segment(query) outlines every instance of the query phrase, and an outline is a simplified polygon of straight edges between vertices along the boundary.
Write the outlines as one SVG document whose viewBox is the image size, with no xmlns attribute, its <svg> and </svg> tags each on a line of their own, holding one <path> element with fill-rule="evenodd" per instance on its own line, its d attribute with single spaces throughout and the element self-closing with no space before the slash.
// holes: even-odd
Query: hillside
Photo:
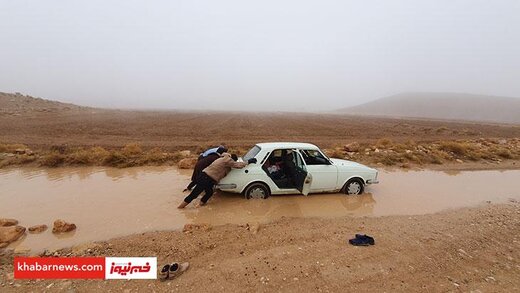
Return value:
<svg viewBox="0 0 520 293">
<path fill-rule="evenodd" d="M 78 105 L 47 100 L 40 98 L 32 97 L 28 95 L 23 95 L 19 93 L 11 94 L 13 93 L 6 93 L 0 92 L 0 115 L 19 115 L 27 113 L 50 112 L 54 112 L 74 110 L 85 110 L 89 107 L 76 106 Z"/>
<path fill-rule="evenodd" d="M 520 98 L 516 98 L 492 96 L 452 93 L 404 93 L 383 98 L 363 104 L 338 110 L 342 113 L 361 115 L 424 118 L 477 121 L 498 122 L 520 124 Z"/>
</svg>

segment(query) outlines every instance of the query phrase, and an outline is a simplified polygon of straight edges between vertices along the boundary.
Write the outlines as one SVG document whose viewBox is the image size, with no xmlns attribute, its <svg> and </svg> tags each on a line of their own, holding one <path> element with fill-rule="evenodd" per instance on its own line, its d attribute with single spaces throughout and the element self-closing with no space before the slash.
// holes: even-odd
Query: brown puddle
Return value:
<svg viewBox="0 0 520 293">
<path fill-rule="evenodd" d="M 25 168 L 0 170 L 0 217 L 15 218 L 24 226 L 47 224 L 51 228 L 41 234 L 28 234 L 10 246 L 22 249 L 31 249 L 32 252 L 69 246 L 85 242 L 107 239 L 146 231 L 180 229 L 185 223 L 210 223 L 215 225 L 227 223 L 268 222 L 284 216 L 293 217 L 318 217 L 412 215 L 438 212 L 447 209 L 478 205 L 490 201 L 494 203 L 505 202 L 510 199 L 520 200 L 520 190 L 519 186 L 520 170 L 498 171 L 468 171 L 456 173 L 448 173 L 436 171 L 380 172 L 380 184 L 367 187 L 367 194 L 359 196 L 346 196 L 342 194 L 316 194 L 305 197 L 301 195 L 287 196 L 273 196 L 266 200 L 245 200 L 239 194 L 217 193 L 206 207 L 198 208 L 190 207 L 180 211 L 176 207 L 185 195 L 181 191 L 188 182 L 190 171 L 178 170 L 172 167 L 140 167 L 123 169 L 92 167 L 77 168 L 31 169 Z M 53 221 L 59 218 L 75 223 L 79 228 L 73 233 L 57 236 L 51 233 Z"/>
</svg>

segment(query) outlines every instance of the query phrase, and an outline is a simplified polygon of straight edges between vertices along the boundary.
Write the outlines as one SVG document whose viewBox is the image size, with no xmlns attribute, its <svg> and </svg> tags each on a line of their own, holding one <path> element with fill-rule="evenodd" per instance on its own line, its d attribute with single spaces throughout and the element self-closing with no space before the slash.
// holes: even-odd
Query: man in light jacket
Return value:
<svg viewBox="0 0 520 293">
<path fill-rule="evenodd" d="M 214 152 L 212 148 L 206 151 L 200 155 L 192 173 L 191 181 L 187 187 L 182 191 L 191 191 L 195 187 L 197 178 L 203 170 L 220 157 L 223 153 L 227 152 L 227 148 L 223 146 L 219 146 L 217 149 L 216 147 Z"/>
<path fill-rule="evenodd" d="M 217 159 L 202 171 L 197 178 L 195 187 L 192 191 L 177 208 L 181 209 L 185 207 L 195 199 L 204 191 L 205 195 L 200 199 L 200 205 L 205 205 L 213 193 L 213 187 L 232 170 L 230 168 L 243 168 L 248 164 L 244 162 L 237 162 L 237 157 L 228 153 L 224 153 L 221 157 Z"/>
</svg>

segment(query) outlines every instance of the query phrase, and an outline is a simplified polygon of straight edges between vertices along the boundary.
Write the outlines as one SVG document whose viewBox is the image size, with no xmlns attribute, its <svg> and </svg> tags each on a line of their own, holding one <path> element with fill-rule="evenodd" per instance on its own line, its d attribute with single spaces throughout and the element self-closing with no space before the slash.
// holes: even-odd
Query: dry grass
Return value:
<svg viewBox="0 0 520 293">
<path fill-rule="evenodd" d="M 448 141 L 446 142 L 441 142 L 440 149 L 448 152 L 452 152 L 454 154 L 459 156 L 463 156 L 467 154 L 469 152 L 473 151 L 473 147 L 467 143 L 461 143 L 453 141 Z"/>
<path fill-rule="evenodd" d="M 131 143 L 120 149 L 116 149 L 108 150 L 101 147 L 84 148 L 78 147 L 70 147 L 63 145 L 53 146 L 48 150 L 43 150 L 35 152 L 28 150 L 24 145 L 16 145 L 0 144 L 0 161 L 0 167 L 23 165 L 32 163 L 39 166 L 50 167 L 82 165 L 96 165 L 101 166 L 124 167 L 147 165 L 171 165 L 181 160 L 184 156 L 179 152 L 165 152 L 158 148 L 153 148 L 147 151 L 143 150 L 139 144 Z M 26 153 L 16 153 L 23 149 Z"/>
<path fill-rule="evenodd" d="M 499 162 L 502 160 L 516 160 L 520 159 L 520 140 L 516 139 L 511 139 L 501 143 L 499 141 L 491 139 L 485 139 L 458 141 L 444 141 L 426 142 L 418 143 L 411 140 L 401 143 L 395 143 L 388 139 L 384 138 L 379 140 L 373 145 L 364 143 L 360 144 L 359 151 L 347 152 L 337 148 L 331 150 L 327 150 L 327 155 L 338 158 L 344 158 L 372 165 L 397 166 L 404 168 L 415 166 L 423 166 L 431 164 L 438 165 L 453 162 L 480 162 L 484 161 Z"/>
<path fill-rule="evenodd" d="M 352 160 L 370 165 L 395 166 L 406 168 L 413 166 L 439 165 L 451 162 L 479 162 L 483 161 L 494 162 L 499 162 L 503 160 L 520 160 L 520 139 L 499 140 L 489 139 L 484 139 L 457 141 L 416 142 L 412 140 L 397 143 L 387 138 L 381 138 L 373 144 L 366 142 L 353 142 L 347 147 L 339 147 L 329 148 L 324 150 L 329 157 Z M 35 164 L 39 166 L 52 167 L 72 165 L 94 165 L 101 166 L 126 167 L 146 165 L 175 165 L 183 159 L 193 160 L 204 148 L 198 147 L 191 150 L 167 152 L 158 147 L 146 149 L 136 143 L 130 143 L 121 148 L 107 149 L 100 147 L 85 148 L 62 145 L 53 146 L 48 150 L 31 151 L 21 144 L 0 144 L 0 167 L 15 165 Z M 242 155 L 248 152 L 246 148 L 239 146 L 229 146 L 230 152 Z"/>
</svg>

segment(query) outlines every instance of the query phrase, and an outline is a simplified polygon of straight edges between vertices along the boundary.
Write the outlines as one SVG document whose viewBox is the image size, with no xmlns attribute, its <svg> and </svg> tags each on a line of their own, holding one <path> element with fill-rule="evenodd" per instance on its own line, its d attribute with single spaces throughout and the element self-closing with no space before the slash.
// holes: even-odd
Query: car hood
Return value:
<svg viewBox="0 0 520 293">
<path fill-rule="evenodd" d="M 369 167 L 359 163 L 347 160 L 341 159 L 332 158 L 330 159 L 336 166 L 340 167 L 342 166 L 349 167 L 353 167 L 365 169 L 370 170 L 374 170 L 375 172 L 375 169 Z"/>
</svg>

